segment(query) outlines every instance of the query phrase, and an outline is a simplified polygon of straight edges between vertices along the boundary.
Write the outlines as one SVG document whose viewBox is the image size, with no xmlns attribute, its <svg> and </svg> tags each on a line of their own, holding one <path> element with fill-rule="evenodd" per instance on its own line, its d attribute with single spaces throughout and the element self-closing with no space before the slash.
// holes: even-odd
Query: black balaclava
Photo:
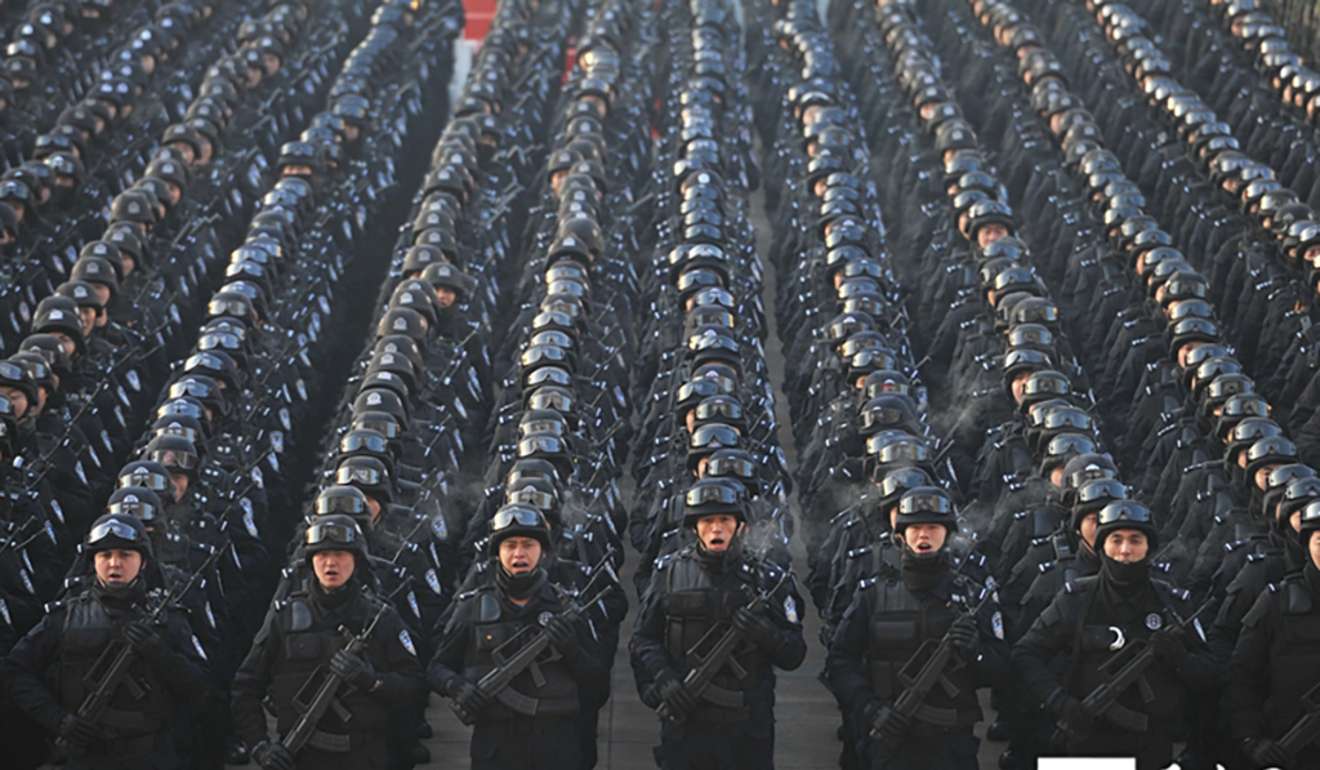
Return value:
<svg viewBox="0 0 1320 770">
<path fill-rule="evenodd" d="M 901 547 L 900 568 L 904 585 L 912 591 L 929 591 L 938 584 L 948 566 L 947 548 L 947 540 L 945 545 L 930 555 L 920 555 L 905 543 Z"/>
<path fill-rule="evenodd" d="M 544 567 L 545 558 L 544 553 L 536 567 L 525 573 L 515 575 L 508 572 L 497 557 L 496 561 L 495 580 L 498 586 L 509 596 L 516 599 L 524 599 L 530 597 L 546 581 L 546 573 Z"/>
</svg>

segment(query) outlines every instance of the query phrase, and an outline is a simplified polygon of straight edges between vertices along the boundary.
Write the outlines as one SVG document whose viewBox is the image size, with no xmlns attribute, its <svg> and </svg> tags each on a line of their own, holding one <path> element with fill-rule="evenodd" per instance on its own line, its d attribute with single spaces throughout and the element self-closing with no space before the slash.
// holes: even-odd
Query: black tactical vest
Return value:
<svg viewBox="0 0 1320 770">
<path fill-rule="evenodd" d="M 1156 598 L 1134 622 L 1120 623 L 1108 616 L 1104 604 L 1097 594 L 1081 620 L 1080 637 L 1077 641 L 1078 656 L 1074 664 L 1076 680 L 1071 690 L 1080 699 L 1111 679 L 1114 666 L 1121 666 L 1128 658 L 1115 658 L 1116 653 L 1135 654 L 1128 647 L 1138 640 L 1146 641 L 1157 631 L 1179 622 L 1173 610 L 1181 606 L 1185 597 L 1163 581 L 1152 580 Z M 1132 687 L 1120 697 L 1119 703 L 1131 710 L 1146 714 L 1152 721 L 1167 725 L 1176 724 L 1186 712 L 1186 688 L 1168 667 L 1157 662 L 1147 670 L 1146 680 L 1154 697 L 1147 701 L 1137 686 Z M 1100 591 L 1096 583 L 1104 578 L 1096 574 L 1067 585 L 1065 591 Z M 1186 631 L 1193 640 L 1197 633 L 1194 628 Z"/>
<path fill-rule="evenodd" d="M 1278 725 L 1281 735 L 1301 713 L 1302 696 L 1320 681 L 1320 605 L 1304 576 L 1294 574 L 1272 589 L 1277 591 L 1276 599 L 1282 616 L 1270 650 L 1270 701 L 1266 710 L 1282 717 L 1284 724 Z"/>
<path fill-rule="evenodd" d="M 120 629 L 133 618 L 126 613 L 110 610 L 89 591 L 71 599 L 65 607 L 64 623 L 59 646 L 56 690 L 62 707 L 75 712 L 103 675 L 101 667 L 110 662 L 124 644 Z M 166 695 L 167 689 L 152 667 L 135 654 L 127 676 L 113 695 L 100 723 L 114 739 L 129 739 L 153 735 L 165 729 L 172 708 Z"/>
<path fill-rule="evenodd" d="M 476 603 L 477 609 L 471 631 L 473 635 L 465 663 L 465 676 L 474 681 L 478 680 L 510 656 L 518 652 L 526 642 L 535 637 L 544 623 L 561 610 L 560 606 L 548 607 L 535 596 L 528 607 L 542 607 L 535 615 L 518 617 L 515 612 L 504 606 L 498 588 L 490 586 L 475 590 L 468 600 Z M 517 693 L 536 700 L 535 716 L 564 716 L 576 714 L 579 706 L 578 684 L 572 672 L 556 651 L 551 647 L 541 654 L 536 664 L 516 677 L 509 687 Z M 493 708 L 491 714 L 503 717 L 511 716 L 514 712 Z"/>
<path fill-rule="evenodd" d="M 666 619 L 665 646 L 670 657 L 685 671 L 696 666 L 729 628 L 734 613 L 750 602 L 755 594 L 756 568 L 747 562 L 730 562 L 724 573 L 712 575 L 694 555 L 679 555 L 666 572 L 667 588 L 664 607 Z M 726 690 L 747 691 L 770 674 L 769 662 L 754 644 L 745 639 L 731 657 L 737 666 L 726 664 L 714 678 L 713 684 Z M 737 676 L 737 667 L 742 669 L 744 676 Z"/>
<path fill-rule="evenodd" d="M 269 643 L 280 645 L 272 673 L 270 693 L 275 704 L 279 732 L 284 735 L 306 709 L 320 684 L 328 674 L 330 658 L 347 644 L 346 636 L 324 619 L 321 611 L 307 593 L 299 591 L 278 605 L 275 623 L 280 636 Z M 323 716 L 309 745 L 325 751 L 346 752 L 354 749 L 352 733 L 383 731 L 389 725 L 389 715 L 376 699 L 357 689 L 341 684 L 337 701 Z M 358 634 L 376 613 L 378 600 L 360 596 L 352 599 L 351 619 L 343 624 L 349 634 Z M 359 655 L 372 661 L 373 639 Z"/>
<path fill-rule="evenodd" d="M 927 650 L 933 650 L 952 624 L 966 610 L 933 594 L 923 597 L 913 594 L 900 579 L 881 579 L 869 588 L 870 617 L 866 658 L 871 687 L 876 696 L 885 700 L 893 700 L 908 687 L 924 659 L 919 659 L 905 672 L 905 667 L 927 640 L 932 641 Z M 928 708 L 941 710 L 958 725 L 972 725 L 983 717 L 977 699 L 974 671 L 956 656 L 945 670 L 944 680 L 933 688 L 924 702 Z M 918 724 L 930 724 L 919 716 Z M 953 582 L 955 592 L 961 586 Z"/>
</svg>

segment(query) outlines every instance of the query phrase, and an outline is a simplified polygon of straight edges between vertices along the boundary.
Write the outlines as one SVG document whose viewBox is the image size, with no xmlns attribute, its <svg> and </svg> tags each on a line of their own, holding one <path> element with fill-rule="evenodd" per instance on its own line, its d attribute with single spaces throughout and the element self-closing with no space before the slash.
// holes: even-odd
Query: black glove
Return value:
<svg viewBox="0 0 1320 770">
<path fill-rule="evenodd" d="M 462 720 L 466 724 L 473 724 L 481 713 L 490 705 L 492 699 L 472 682 L 465 679 L 452 690 L 451 696 L 460 713 Z"/>
<path fill-rule="evenodd" d="M 1186 636 L 1180 627 L 1162 629 L 1153 634 L 1148 641 L 1158 659 L 1175 666 L 1181 665 L 1187 655 Z"/>
<path fill-rule="evenodd" d="M 578 644 L 577 636 L 573 621 L 563 616 L 555 616 L 548 621 L 544 627 L 545 632 L 551 643 L 564 657 L 571 657 L 576 652 Z"/>
<path fill-rule="evenodd" d="M 1075 743 L 1083 741 L 1090 737 L 1095 728 L 1096 717 L 1079 699 L 1068 697 L 1064 702 L 1058 713 L 1058 728 L 1068 742 Z"/>
<path fill-rule="evenodd" d="M 745 637 L 762 647 L 773 647 L 777 642 L 777 630 L 773 622 L 762 614 L 757 613 L 746 607 L 741 607 L 733 614 L 732 625 L 745 635 Z"/>
<path fill-rule="evenodd" d="M 877 702 L 868 708 L 870 729 L 870 734 L 887 746 L 894 747 L 900 745 L 907 736 L 911 723 L 910 717 L 896 711 L 891 706 Z"/>
<path fill-rule="evenodd" d="M 58 736 L 71 746 L 84 747 L 100 737 L 99 732 L 95 724 L 74 713 L 69 713 L 61 721 L 58 728 Z"/>
<path fill-rule="evenodd" d="M 699 704 L 698 698 L 685 688 L 680 680 L 670 674 L 657 681 L 657 690 L 662 702 L 666 704 L 671 716 L 675 718 L 681 719 L 694 712 Z"/>
<path fill-rule="evenodd" d="M 294 757 L 283 744 L 278 742 L 262 741 L 251 751 L 251 757 L 262 770 L 293 770 L 295 766 Z"/>
<path fill-rule="evenodd" d="M 148 658 L 159 656 L 163 651 L 164 643 L 156 628 L 145 620 L 140 620 L 131 623 L 125 628 L 124 635 L 129 644 L 143 656 Z"/>
<path fill-rule="evenodd" d="M 1248 739 L 1244 746 L 1245 750 L 1254 766 L 1261 768 L 1281 768 L 1288 767 L 1292 762 L 1291 756 L 1276 742 L 1267 738 Z"/>
<path fill-rule="evenodd" d="M 339 649 L 331 658 L 329 664 L 330 670 L 349 684 L 364 692 L 372 689 L 377 681 L 377 676 L 375 671 L 369 663 L 359 656 L 344 649 Z"/>
<path fill-rule="evenodd" d="M 948 632 L 950 639 L 955 647 L 968 658 L 975 658 L 979 650 L 980 644 L 980 635 L 974 618 L 969 615 L 963 615 L 953 622 Z"/>
</svg>

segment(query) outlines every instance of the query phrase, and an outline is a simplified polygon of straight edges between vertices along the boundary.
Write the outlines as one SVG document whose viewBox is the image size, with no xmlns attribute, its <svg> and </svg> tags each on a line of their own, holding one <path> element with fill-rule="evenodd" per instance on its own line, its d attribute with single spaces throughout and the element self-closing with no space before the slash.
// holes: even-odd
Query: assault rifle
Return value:
<svg viewBox="0 0 1320 770">
<path fill-rule="evenodd" d="M 476 683 L 477 690 L 489 699 L 500 703 L 516 713 L 535 717 L 540 703 L 539 699 L 525 695 L 509 686 L 521 674 L 534 666 L 541 655 L 550 645 L 550 640 L 543 627 L 518 650 L 480 678 Z M 605 587 L 589 601 L 583 604 L 573 602 L 555 618 L 565 618 L 575 623 L 586 610 L 616 586 L 611 585 Z M 451 707 L 460 720 L 467 725 L 474 724 L 479 715 L 464 708 L 455 700 L 451 700 Z M 603 571 L 598 569 L 582 591 L 588 588 Z"/>
<path fill-rule="evenodd" d="M 950 633 L 946 631 L 939 640 L 926 639 L 898 672 L 898 679 L 905 687 L 895 700 L 892 712 L 903 715 L 910 721 L 917 720 L 945 728 L 956 726 L 957 710 L 927 705 L 926 700 L 937 684 L 952 698 L 960 693 L 957 687 L 946 678 L 948 674 L 965 664 L 958 655 Z M 969 609 L 969 615 L 974 618 L 994 593 L 992 589 L 985 589 L 984 594 L 976 606 Z M 872 737 L 880 735 L 879 724 L 874 724 L 869 731 Z"/>
<path fill-rule="evenodd" d="M 1302 696 L 1301 702 L 1306 711 L 1278 742 L 1281 748 L 1295 759 L 1300 759 L 1304 751 L 1313 745 L 1320 737 L 1320 685 L 1319 683 Z"/>
<path fill-rule="evenodd" d="M 1122 729 L 1133 732 L 1145 732 L 1149 726 L 1148 716 L 1124 706 L 1117 701 L 1131 686 L 1136 685 L 1144 702 L 1149 703 L 1155 699 L 1155 694 L 1145 676 L 1156 660 L 1155 651 L 1145 640 L 1137 640 L 1124 644 L 1121 629 L 1114 628 L 1117 638 L 1115 644 L 1122 647 L 1098 669 L 1106 676 L 1105 681 L 1088 694 L 1082 701 L 1083 707 L 1090 713 L 1103 718 Z M 1052 740 L 1056 746 L 1066 746 L 1070 739 L 1063 729 L 1055 729 Z M 1177 627 L 1185 629 L 1210 605 L 1206 603 L 1186 620 L 1178 620 Z"/>
<path fill-rule="evenodd" d="M 698 663 L 688 671 L 680 685 L 696 699 L 703 699 L 721 707 L 732 709 L 744 708 L 745 704 L 742 693 L 726 689 L 714 684 L 714 677 L 727 665 L 739 679 L 745 677 L 747 673 L 732 655 L 744 640 L 745 634 L 739 627 L 730 625 Z M 774 586 L 754 597 L 745 607 L 752 612 L 759 612 L 767 605 L 769 600 L 787 580 L 790 573 L 786 569 Z M 657 710 L 658 716 L 675 724 L 681 724 L 687 716 L 670 709 L 667 702 L 662 702 Z M 710 638 L 717 627 L 713 627 L 694 645 L 694 649 L 700 649 L 706 639 Z"/>
<path fill-rule="evenodd" d="M 345 724 L 353 717 L 337 700 L 344 682 L 343 678 L 327 667 L 316 670 L 294 697 L 293 704 L 300 714 L 288 731 L 279 741 L 293 757 L 307 744 L 314 741 L 317 748 L 329 751 L 345 752 L 350 749 L 348 735 L 332 735 L 319 730 L 317 726 L 326 713 L 333 707 Z M 341 626 L 340 633 L 346 637 L 345 651 L 356 656 L 361 653 L 390 604 L 387 600 L 381 600 L 381 605 L 371 620 L 359 634 L 353 635 Z M 310 697 L 303 700 L 303 694 L 312 689 Z"/>
<path fill-rule="evenodd" d="M 130 668 L 137 658 L 137 651 L 130 643 L 108 645 L 93 667 L 89 677 L 100 671 L 100 677 L 79 706 L 76 713 L 78 717 L 93 725 L 99 724 L 121 684 L 127 685 L 132 689 L 141 689 L 128 676 Z M 148 624 L 156 624 L 170 605 L 184 596 L 214 563 L 223 549 L 217 547 L 183 585 L 176 585 L 145 619 Z M 64 748 L 65 744 L 62 738 L 57 740 L 57 747 Z"/>
</svg>

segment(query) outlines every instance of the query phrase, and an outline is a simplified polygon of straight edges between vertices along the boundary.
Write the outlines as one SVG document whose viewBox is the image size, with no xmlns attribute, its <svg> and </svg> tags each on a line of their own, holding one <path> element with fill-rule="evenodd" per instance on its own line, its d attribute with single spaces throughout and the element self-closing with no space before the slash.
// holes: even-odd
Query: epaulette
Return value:
<svg viewBox="0 0 1320 770">
<path fill-rule="evenodd" d="M 1066 593 L 1073 594 L 1081 593 L 1097 580 L 1099 576 L 1093 575 L 1087 576 L 1065 581 L 1063 589 Z"/>
<path fill-rule="evenodd" d="M 652 564 L 658 573 L 662 569 L 668 569 L 673 560 L 679 555 L 687 549 L 682 548 L 677 551 L 672 551 L 662 556 L 656 556 L 655 563 Z"/>
</svg>

